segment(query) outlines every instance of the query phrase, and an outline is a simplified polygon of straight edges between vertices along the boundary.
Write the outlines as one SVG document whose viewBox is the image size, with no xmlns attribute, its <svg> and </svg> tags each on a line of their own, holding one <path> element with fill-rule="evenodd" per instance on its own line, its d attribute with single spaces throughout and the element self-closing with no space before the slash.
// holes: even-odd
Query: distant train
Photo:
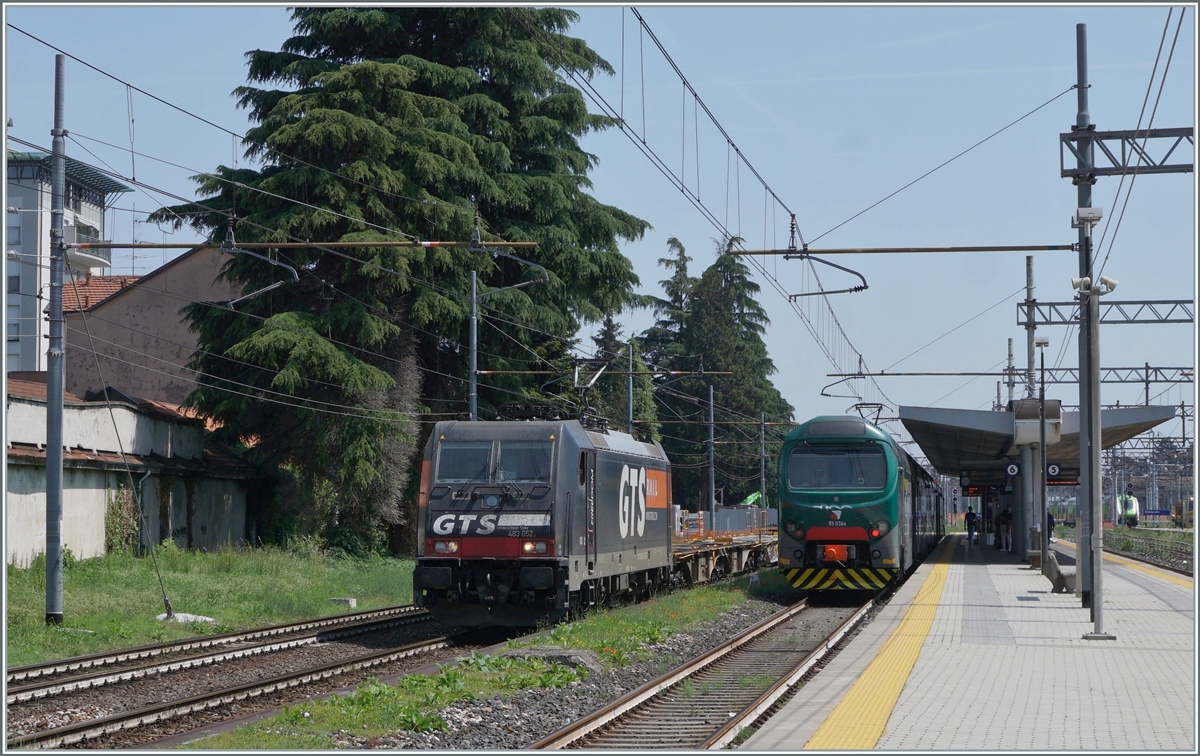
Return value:
<svg viewBox="0 0 1200 756">
<path fill-rule="evenodd" d="M 1118 523 L 1132 528 L 1137 527 L 1138 523 L 1140 506 L 1137 498 L 1128 494 L 1122 494 L 1117 497 L 1120 514 Z"/>
<path fill-rule="evenodd" d="M 624 433 L 584 428 L 578 420 L 536 421 L 439 422 L 424 452 L 418 506 L 418 556 L 414 574 L 414 602 L 454 626 L 531 626 L 542 620 L 555 621 L 576 608 L 597 605 L 618 594 L 644 595 L 671 582 L 673 573 L 670 466 L 658 442 L 643 443 Z"/>
<path fill-rule="evenodd" d="M 778 462 L 779 536 L 779 565 L 784 576 L 794 588 L 813 590 L 880 590 L 926 556 L 943 537 L 943 497 L 933 478 L 883 430 L 858 417 L 822 415 L 790 431 L 783 444 Z"/>
<path fill-rule="evenodd" d="M 1172 519 L 1175 526 L 1181 528 L 1191 529 L 1194 525 L 1194 497 L 1189 497 L 1185 500 L 1181 500 L 1175 503 L 1173 510 Z"/>
</svg>

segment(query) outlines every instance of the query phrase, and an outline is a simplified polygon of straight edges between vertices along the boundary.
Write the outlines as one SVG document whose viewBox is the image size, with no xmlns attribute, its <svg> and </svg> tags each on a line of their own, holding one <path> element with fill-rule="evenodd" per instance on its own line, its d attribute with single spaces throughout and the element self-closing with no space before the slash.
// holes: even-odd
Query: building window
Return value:
<svg viewBox="0 0 1200 756">
<path fill-rule="evenodd" d="M 20 332 L 19 323 L 10 320 L 7 324 L 7 342 L 15 342 L 19 341 Z"/>
<path fill-rule="evenodd" d="M 82 211 L 83 206 L 82 197 L 83 192 L 79 186 L 73 183 L 68 183 L 67 188 L 65 202 L 66 208 L 78 213 Z"/>
<path fill-rule="evenodd" d="M 7 288 L 7 292 L 11 294 L 20 292 L 20 288 L 21 278 L 19 274 L 8 274 Z"/>
<path fill-rule="evenodd" d="M 18 220 L 17 225 L 7 225 L 7 239 L 6 243 L 10 245 L 19 245 L 21 242 L 21 227 Z"/>
</svg>

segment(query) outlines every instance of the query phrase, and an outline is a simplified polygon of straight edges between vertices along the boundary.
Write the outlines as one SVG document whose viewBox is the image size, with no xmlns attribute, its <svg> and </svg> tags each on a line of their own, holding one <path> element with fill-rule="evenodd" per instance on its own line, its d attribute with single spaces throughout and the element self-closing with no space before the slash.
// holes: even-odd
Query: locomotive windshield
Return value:
<svg viewBox="0 0 1200 756">
<path fill-rule="evenodd" d="M 436 481 L 440 483 L 479 483 L 484 484 L 508 482 L 529 483 L 549 483 L 551 476 L 552 441 L 502 441 L 494 445 L 492 441 L 462 441 L 458 442 L 442 442 L 439 450 Z M 493 452 L 496 460 L 493 466 Z"/>
<path fill-rule="evenodd" d="M 788 462 L 788 487 L 793 490 L 854 489 L 883 489 L 887 481 L 887 462 L 883 449 L 877 446 L 868 446 L 848 448 L 828 447 L 802 447 L 793 447 Z"/>
<path fill-rule="evenodd" d="M 443 442 L 440 447 L 436 481 L 446 483 L 478 482 L 483 483 L 489 482 L 490 458 L 493 444 L 489 441 L 481 442 Z"/>
<path fill-rule="evenodd" d="M 546 441 L 502 441 L 500 445 L 499 460 L 496 471 L 496 482 L 534 482 L 549 483 L 551 475 L 551 464 L 552 442 Z"/>
</svg>

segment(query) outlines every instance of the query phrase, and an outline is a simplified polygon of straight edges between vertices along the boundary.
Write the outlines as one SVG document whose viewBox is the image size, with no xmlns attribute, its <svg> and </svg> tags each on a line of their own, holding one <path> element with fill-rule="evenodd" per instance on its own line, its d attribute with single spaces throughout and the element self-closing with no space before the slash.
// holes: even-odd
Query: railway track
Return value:
<svg viewBox="0 0 1200 756">
<path fill-rule="evenodd" d="M 7 748 L 55 748 L 188 714 L 359 670 L 378 666 L 450 646 L 453 640 L 445 636 L 365 654 L 331 663 L 278 675 L 267 679 L 231 686 L 197 695 L 157 703 L 132 710 L 27 733 L 7 739 Z"/>
<path fill-rule="evenodd" d="M 135 680 L 141 678 L 216 664 L 230 660 L 281 651 L 319 642 L 327 642 L 395 627 L 429 621 L 432 617 L 422 610 L 409 606 L 361 613 L 353 619 L 340 622 L 312 622 L 294 623 L 289 630 L 267 629 L 231 634 L 221 642 L 203 644 L 203 648 L 219 650 L 191 654 L 174 649 L 152 657 L 153 661 L 145 661 L 146 656 L 136 655 L 132 662 L 121 663 L 116 670 L 109 664 L 89 664 L 88 669 L 102 668 L 98 671 L 74 675 L 67 673 L 36 676 L 33 682 L 9 684 L 6 689 L 6 704 L 13 704 L 85 689 Z M 187 640 L 176 645 L 194 649 L 195 644 Z M 70 659 L 45 665 L 69 666 Z"/>
<path fill-rule="evenodd" d="M 11 693 L 17 685 L 25 681 L 50 677 L 56 677 L 83 670 L 102 667 L 138 666 L 148 659 L 158 657 L 173 660 L 182 655 L 223 646 L 247 647 L 269 638 L 279 638 L 292 635 L 305 636 L 344 627 L 402 617 L 427 616 L 426 611 L 408 604 L 374 610 L 370 610 L 266 627 L 143 646 L 115 651 L 98 653 L 41 663 L 9 668 L 6 675 L 6 689 Z"/>
<path fill-rule="evenodd" d="M 315 620 L 64 660 L 9 670 L 9 679 L 19 681 L 7 687 L 7 746 L 11 748 L 85 746 L 114 743 L 118 748 L 194 727 L 197 718 L 229 718 L 247 706 L 237 703 L 256 698 L 256 707 L 276 705 L 347 684 L 377 668 L 412 667 L 406 659 L 439 660 L 456 641 L 442 634 L 428 613 L 410 605 Z"/>
<path fill-rule="evenodd" d="M 599 710 L 531 745 L 531 749 L 587 748 L 591 749 L 720 748 L 734 741 L 742 729 L 750 726 L 779 700 L 867 614 L 873 603 L 855 608 L 812 607 L 802 601 L 773 616 L 709 652 L 648 683 Z"/>
</svg>

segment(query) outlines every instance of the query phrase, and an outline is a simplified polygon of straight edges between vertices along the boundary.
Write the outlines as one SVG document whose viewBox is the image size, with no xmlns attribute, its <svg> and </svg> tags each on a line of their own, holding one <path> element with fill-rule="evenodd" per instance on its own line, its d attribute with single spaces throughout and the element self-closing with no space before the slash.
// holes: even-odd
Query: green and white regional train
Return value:
<svg viewBox="0 0 1200 756">
<path fill-rule="evenodd" d="M 903 575 L 929 553 L 943 536 L 943 496 L 935 480 L 885 431 L 860 418 L 848 416 L 818 416 L 788 433 L 779 456 L 777 480 L 779 507 L 779 565 L 784 576 L 793 588 L 811 590 L 879 590 Z"/>
</svg>

